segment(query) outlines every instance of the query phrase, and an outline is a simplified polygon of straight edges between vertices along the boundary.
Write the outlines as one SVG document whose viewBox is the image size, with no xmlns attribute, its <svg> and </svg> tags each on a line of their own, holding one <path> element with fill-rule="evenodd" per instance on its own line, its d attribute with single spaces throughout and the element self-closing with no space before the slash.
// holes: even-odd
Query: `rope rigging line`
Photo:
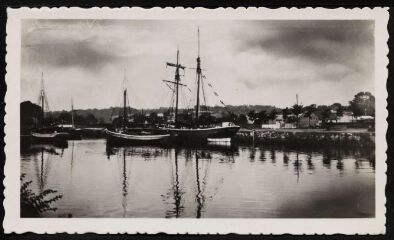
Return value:
<svg viewBox="0 0 394 240">
<path fill-rule="evenodd" d="M 202 88 L 204 103 L 206 109 L 204 110 L 208 111 L 208 106 L 206 98 L 205 89 L 203 78 L 201 78 Z"/>
<path fill-rule="evenodd" d="M 181 90 L 180 93 L 181 91 L 181 95 L 183 103 L 185 109 L 188 110 L 189 108 L 188 104 L 187 97 L 184 91 Z"/>
<path fill-rule="evenodd" d="M 226 104 L 221 100 L 219 95 L 216 91 L 214 87 L 213 87 L 211 83 L 208 82 L 208 85 L 212 90 L 214 94 L 217 98 L 219 101 L 223 106 L 226 111 L 231 114 L 232 113 L 228 108 Z M 202 74 L 203 78 L 207 79 L 205 75 L 203 75 Z"/>
<path fill-rule="evenodd" d="M 169 107 L 170 105 L 170 112 L 173 112 L 174 111 L 175 99 L 175 91 L 173 91 L 171 95 L 170 102 Z"/>
<path fill-rule="evenodd" d="M 130 114 L 131 116 L 131 106 L 128 94 L 126 94 L 127 103 L 126 108 L 128 112 L 128 114 L 127 119 Z"/>
</svg>

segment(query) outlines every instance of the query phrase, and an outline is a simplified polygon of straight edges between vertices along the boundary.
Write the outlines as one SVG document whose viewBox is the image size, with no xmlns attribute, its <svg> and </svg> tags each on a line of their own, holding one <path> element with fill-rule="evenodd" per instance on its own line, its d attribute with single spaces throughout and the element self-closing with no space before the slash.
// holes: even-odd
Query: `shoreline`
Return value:
<svg viewBox="0 0 394 240">
<path fill-rule="evenodd" d="M 239 143 L 257 143 L 278 144 L 315 146 L 324 145 L 337 145 L 351 147 L 364 147 L 371 148 L 375 147 L 375 132 L 370 132 L 366 129 L 331 130 L 319 129 L 252 129 L 241 129 L 234 137 L 234 142 Z"/>
</svg>

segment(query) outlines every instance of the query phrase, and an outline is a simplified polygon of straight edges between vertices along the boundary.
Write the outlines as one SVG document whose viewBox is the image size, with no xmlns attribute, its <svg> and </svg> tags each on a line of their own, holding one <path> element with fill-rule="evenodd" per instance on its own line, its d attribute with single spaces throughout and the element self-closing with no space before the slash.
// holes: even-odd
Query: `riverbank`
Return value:
<svg viewBox="0 0 394 240">
<path fill-rule="evenodd" d="M 370 132 L 365 129 L 332 130 L 316 129 L 257 129 L 253 130 L 245 129 L 241 129 L 234 138 L 234 143 L 255 143 L 276 144 L 299 145 L 319 146 L 320 145 L 332 145 L 358 147 L 375 147 L 375 132 Z"/>
</svg>

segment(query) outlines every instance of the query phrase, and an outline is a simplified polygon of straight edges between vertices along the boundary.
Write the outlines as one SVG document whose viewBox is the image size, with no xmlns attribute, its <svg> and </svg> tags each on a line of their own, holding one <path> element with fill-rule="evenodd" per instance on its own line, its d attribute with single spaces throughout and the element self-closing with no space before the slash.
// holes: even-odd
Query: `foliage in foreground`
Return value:
<svg viewBox="0 0 394 240">
<path fill-rule="evenodd" d="M 25 175 L 26 174 L 22 174 L 20 178 L 21 182 L 20 197 L 21 217 L 39 217 L 41 213 L 49 211 L 55 211 L 58 209 L 50 206 L 52 203 L 62 198 L 62 195 L 47 196 L 49 195 L 58 193 L 56 192 L 58 191 L 50 189 L 46 189 L 38 195 L 33 192 L 29 187 L 32 181 L 24 181 Z"/>
</svg>

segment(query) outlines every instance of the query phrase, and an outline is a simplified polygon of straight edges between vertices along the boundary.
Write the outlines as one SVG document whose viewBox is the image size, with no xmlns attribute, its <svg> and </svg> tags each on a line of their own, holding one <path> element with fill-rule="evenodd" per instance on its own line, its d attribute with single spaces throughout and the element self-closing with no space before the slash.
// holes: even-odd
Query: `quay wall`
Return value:
<svg viewBox="0 0 394 240">
<path fill-rule="evenodd" d="M 288 130 L 276 130 L 272 129 L 268 130 L 241 130 L 234 137 L 234 142 L 243 143 L 252 143 L 277 144 L 299 145 L 310 146 L 335 145 L 347 147 L 368 147 L 375 148 L 375 132 L 361 131 L 356 132 L 346 131 L 326 131 L 322 130 L 318 131 Z"/>
</svg>

